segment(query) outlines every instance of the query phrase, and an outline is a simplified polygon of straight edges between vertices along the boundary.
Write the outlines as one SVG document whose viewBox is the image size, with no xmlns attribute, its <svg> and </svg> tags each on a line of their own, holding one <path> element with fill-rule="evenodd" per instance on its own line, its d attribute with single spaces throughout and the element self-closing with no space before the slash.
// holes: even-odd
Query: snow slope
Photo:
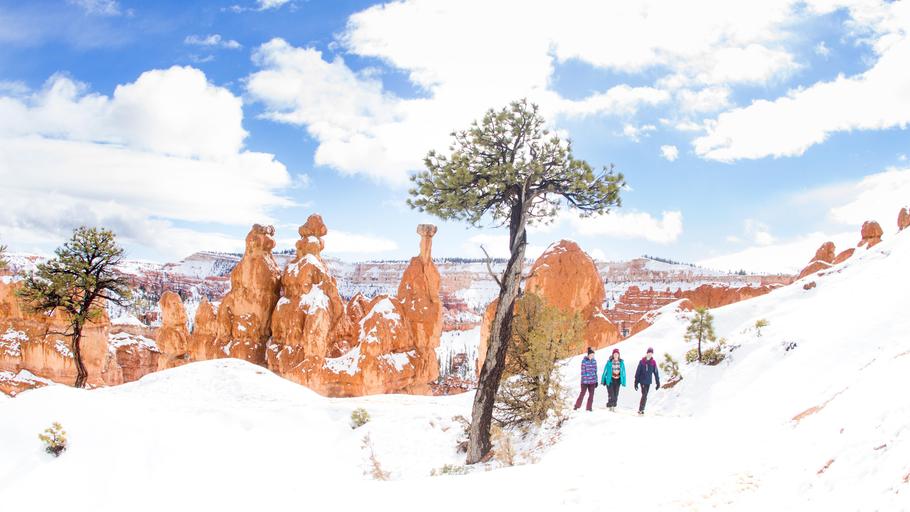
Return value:
<svg viewBox="0 0 910 512">
<path fill-rule="evenodd" d="M 630 387 L 622 390 L 618 413 L 604 410 L 605 390 L 598 388 L 595 412 L 574 411 L 555 442 L 537 447 L 538 463 L 505 468 L 477 467 L 467 476 L 428 476 L 432 469 L 464 460 L 454 449 L 460 428 L 455 416 L 469 414 L 472 396 L 430 397 L 393 395 L 328 400 L 253 365 L 233 360 L 207 361 L 149 375 L 134 383 L 89 392 L 51 385 L 0 403 L 0 503 L 12 510 L 154 510 L 200 506 L 205 510 L 330 509 L 335 510 L 584 510 L 910 510 L 910 400 L 905 379 L 910 373 L 910 287 L 910 234 L 904 232 L 828 271 L 758 298 L 713 310 L 717 330 L 735 349 L 717 367 L 682 366 L 683 379 L 676 387 L 652 392 L 646 417 L 634 415 L 638 395 L 630 388 L 636 361 L 650 345 L 679 359 L 690 346 L 681 339 L 689 316 L 666 306 L 651 328 L 617 345 L 627 362 Z M 53 421 L 60 421 L 69 433 L 71 448 L 57 460 L 43 453 L 36 434 Z M 362 447 L 365 434 L 391 481 L 375 481 L 369 477 L 369 450 Z M 347 426 L 351 410 L 364 406 L 374 419 L 356 431 Z M 566 362 L 565 373 L 574 395 L 579 358 Z M 752 327 L 760 317 L 770 322 L 759 337 Z M 612 348 L 597 352 L 602 366 Z M 818 283 L 812 290 L 802 289 L 809 280 Z"/>
</svg>

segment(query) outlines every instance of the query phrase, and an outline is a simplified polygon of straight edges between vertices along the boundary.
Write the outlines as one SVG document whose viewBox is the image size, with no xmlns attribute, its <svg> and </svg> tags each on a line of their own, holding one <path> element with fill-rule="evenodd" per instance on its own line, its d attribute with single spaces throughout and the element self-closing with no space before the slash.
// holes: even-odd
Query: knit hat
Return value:
<svg viewBox="0 0 910 512">
<path fill-rule="evenodd" d="M 590 347 L 588 347 L 587 352 L 587 354 L 594 354 L 594 350 Z"/>
<path fill-rule="evenodd" d="M 620 352 L 618 348 L 614 348 L 612 352 L 612 354 L 619 354 Z"/>
<path fill-rule="evenodd" d="M 647 349 L 647 353 L 654 353 L 654 349 L 650 347 Z"/>
</svg>

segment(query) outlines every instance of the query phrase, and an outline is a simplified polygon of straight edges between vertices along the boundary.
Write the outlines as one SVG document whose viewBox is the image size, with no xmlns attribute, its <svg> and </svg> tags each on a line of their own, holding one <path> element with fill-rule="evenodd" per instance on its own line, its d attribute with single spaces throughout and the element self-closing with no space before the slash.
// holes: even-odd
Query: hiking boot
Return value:
<svg viewBox="0 0 910 512">
<path fill-rule="evenodd" d="M 644 415 L 644 411 L 643 410 L 639 410 L 638 413 L 638 414 L 643 416 Z"/>
</svg>

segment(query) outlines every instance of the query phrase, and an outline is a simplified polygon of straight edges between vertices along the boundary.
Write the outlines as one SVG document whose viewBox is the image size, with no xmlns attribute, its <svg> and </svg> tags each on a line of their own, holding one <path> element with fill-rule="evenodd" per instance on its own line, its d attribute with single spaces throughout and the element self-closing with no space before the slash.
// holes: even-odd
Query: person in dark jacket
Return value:
<svg viewBox="0 0 910 512">
<path fill-rule="evenodd" d="M 652 374 L 656 386 L 656 390 L 660 388 L 659 374 L 656 362 L 653 357 L 654 349 L 649 347 L 645 356 L 639 363 L 636 371 L 634 387 L 637 391 L 641 385 L 641 397 L 638 414 L 643 416 L 647 400 L 649 389 L 652 382 Z"/>
<path fill-rule="evenodd" d="M 592 411 L 593 402 L 595 389 L 597 385 L 597 364 L 594 355 L 593 349 L 588 347 L 586 356 L 582 359 L 581 366 L 581 390 L 574 407 L 574 410 L 580 409 L 586 391 L 588 396 L 586 407 L 586 411 Z"/>
<path fill-rule="evenodd" d="M 608 397 L 607 408 L 614 412 L 617 405 L 619 390 L 620 386 L 626 386 L 626 373 L 624 361 L 620 356 L 620 351 L 617 349 L 613 349 L 610 360 L 605 365 L 600 383 L 608 388 Z"/>
</svg>

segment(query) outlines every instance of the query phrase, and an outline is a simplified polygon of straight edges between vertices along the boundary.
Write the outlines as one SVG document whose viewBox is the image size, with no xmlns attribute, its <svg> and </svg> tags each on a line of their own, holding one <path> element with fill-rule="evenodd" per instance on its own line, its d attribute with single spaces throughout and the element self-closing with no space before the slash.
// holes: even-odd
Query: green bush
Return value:
<svg viewBox="0 0 910 512">
<path fill-rule="evenodd" d="M 769 325 L 769 324 L 768 320 L 764 319 L 760 319 L 755 322 L 755 329 L 757 337 L 761 337 L 763 335 L 762 334 L 761 330 Z"/>
<path fill-rule="evenodd" d="M 368 412 L 363 408 L 356 408 L 351 414 L 351 428 L 356 429 L 362 426 L 370 421 L 370 416 Z"/>
<path fill-rule="evenodd" d="M 707 365 L 713 366 L 718 364 L 724 360 L 726 356 L 724 349 L 727 344 L 726 338 L 721 338 L 716 341 L 716 344 L 707 348 L 703 348 L 701 362 Z M 692 363 L 698 361 L 698 356 L 697 349 L 693 348 L 686 353 L 685 357 L 687 363 Z"/>
<path fill-rule="evenodd" d="M 532 293 L 526 293 L 516 301 L 512 327 L 512 341 L 509 345 L 502 379 L 494 405 L 494 419 L 500 427 L 528 429 L 535 425 L 539 426 L 551 416 L 562 417 L 566 406 L 565 387 L 562 381 L 561 361 L 583 350 L 584 323 L 578 313 L 570 314 L 548 304 L 539 296 Z"/>
<path fill-rule="evenodd" d="M 681 377 L 679 373 L 679 363 L 668 353 L 664 353 L 664 361 L 660 365 L 661 369 L 667 377 L 667 383 L 681 380 Z"/>
<path fill-rule="evenodd" d="M 66 434 L 59 422 L 54 422 L 51 427 L 47 428 L 43 433 L 39 434 L 39 438 L 45 445 L 45 451 L 57 457 L 64 451 L 67 449 L 67 443 Z"/>
</svg>

